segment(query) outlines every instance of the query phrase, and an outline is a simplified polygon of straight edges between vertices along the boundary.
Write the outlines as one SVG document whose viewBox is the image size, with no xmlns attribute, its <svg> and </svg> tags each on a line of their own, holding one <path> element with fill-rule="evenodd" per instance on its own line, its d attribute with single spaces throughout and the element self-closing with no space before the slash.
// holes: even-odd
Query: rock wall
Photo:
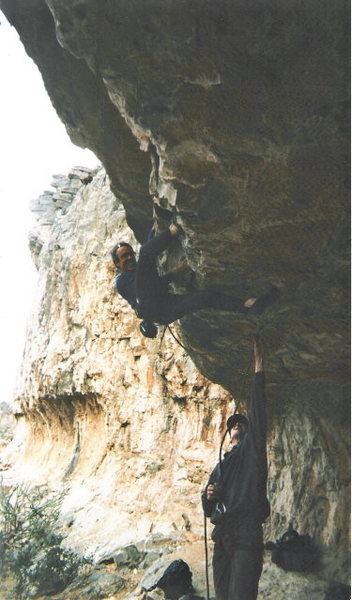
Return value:
<svg viewBox="0 0 352 600">
<path fill-rule="evenodd" d="M 39 271 L 38 294 L 28 332 L 23 364 L 16 393 L 17 433 L 8 450 L 8 460 L 14 465 L 7 475 L 12 481 L 29 480 L 68 490 L 63 509 L 63 521 L 68 535 L 67 543 L 82 552 L 93 553 L 97 561 L 125 544 L 139 542 L 153 535 L 172 536 L 176 534 L 196 547 L 201 543 L 203 523 L 199 494 L 217 457 L 226 417 L 233 411 L 234 400 L 227 391 L 202 376 L 188 355 L 168 332 L 152 341 L 140 336 L 136 318 L 126 302 L 113 290 L 114 273 L 109 252 L 116 239 L 124 239 L 139 247 L 126 223 L 123 207 L 111 192 L 105 171 L 91 172 L 77 167 L 67 176 L 54 177 L 55 193 L 47 192 L 31 205 L 39 223 L 31 235 L 32 255 Z M 347 531 L 349 474 L 347 449 L 343 423 L 332 428 L 330 418 L 323 414 L 316 420 L 308 409 L 298 418 L 294 402 L 283 417 L 270 393 L 272 386 L 268 374 L 269 420 L 268 440 L 269 490 L 272 512 L 266 527 L 267 540 L 277 538 L 292 520 L 299 531 L 311 534 L 323 550 L 322 576 L 345 579 L 348 541 Z M 240 379 L 242 410 L 250 382 L 250 377 Z M 173 325 L 173 333 L 180 336 L 179 326 Z"/>
<path fill-rule="evenodd" d="M 38 321 L 29 334 L 19 399 L 25 442 L 42 469 L 71 480 L 75 473 L 102 473 L 108 463 L 116 470 L 126 452 L 131 452 L 129 472 L 139 473 L 138 488 L 148 487 L 151 468 L 158 495 L 166 478 L 161 459 L 173 465 L 163 501 L 173 507 L 173 486 L 196 507 L 200 481 L 216 457 L 215 449 L 232 395 L 236 396 L 251 353 L 251 335 L 258 329 L 263 332 L 268 358 L 270 492 L 272 503 L 271 537 L 292 517 L 300 528 L 311 532 L 323 546 L 327 573 L 344 578 L 347 545 L 349 406 L 348 281 L 349 277 L 348 206 L 347 50 L 349 5 L 343 0 L 299 0 L 254 2 L 163 0 L 104 2 L 96 0 L 0 0 L 0 6 L 18 31 L 29 55 L 36 61 L 52 101 L 74 142 L 93 150 L 103 165 L 111 186 L 100 172 L 90 183 L 87 173 L 71 177 L 87 207 L 82 211 L 77 197 L 67 203 L 67 191 L 59 193 L 60 199 L 41 199 L 51 207 L 31 245 L 42 275 L 37 309 Z M 231 286 L 232 293 L 244 298 L 265 291 L 271 283 L 280 289 L 280 300 L 259 319 L 206 311 L 183 319 L 177 331 L 187 350 L 187 357 L 167 334 L 160 344 L 139 339 L 132 313 L 112 293 L 108 250 L 119 225 L 125 238 L 143 241 L 154 219 L 164 227 L 173 217 L 185 233 L 167 259 L 171 266 L 183 255 L 194 272 L 194 287 Z M 118 497 L 119 470 L 114 477 L 107 468 L 107 483 Z M 162 528 L 164 506 L 146 520 Z M 99 186 L 99 198 L 91 207 L 88 192 Z M 131 486 L 131 505 L 141 506 L 135 486 Z M 89 497 L 94 498 L 94 478 L 90 477 Z M 186 520 L 177 511 L 176 528 Z M 124 480 L 128 477 L 124 466 L 119 467 Z M 139 425 L 147 432 L 140 438 Z"/>
<path fill-rule="evenodd" d="M 257 295 L 275 283 L 281 291 L 281 301 L 265 320 L 266 338 L 270 348 L 272 381 L 277 383 L 280 394 L 295 395 L 303 411 L 307 395 L 320 398 L 324 407 L 349 394 L 349 345 L 345 343 L 346 319 L 349 311 L 347 285 L 349 276 L 348 249 L 349 145 L 347 119 L 348 108 L 348 3 L 344 0 L 299 0 L 254 2 L 223 0 L 163 0 L 104 2 L 97 0 L 29 0 L 1 0 L 0 6 L 17 29 L 29 55 L 36 61 L 54 106 L 75 143 L 91 148 L 102 162 L 110 178 L 113 192 L 124 202 L 128 222 L 140 242 L 145 238 L 153 218 L 153 196 L 159 206 L 172 211 L 186 234 L 181 247 L 196 274 L 197 286 L 234 285 L 237 296 Z M 218 316 L 209 321 L 202 317 L 182 322 L 190 354 L 204 375 L 235 393 L 237 377 L 248 361 L 248 338 L 258 326 L 257 322 Z M 239 369 L 232 369 L 232 356 Z M 226 349 L 231 344 L 231 360 Z"/>
<path fill-rule="evenodd" d="M 19 477 L 34 477 L 36 481 L 68 482 L 79 497 L 70 496 L 76 511 L 85 494 L 85 505 L 75 517 L 77 544 L 91 550 L 90 534 L 101 550 L 108 531 L 109 543 L 113 547 L 145 537 L 146 533 L 192 529 L 199 534 L 202 523 L 198 494 L 216 457 L 216 447 L 226 418 L 233 407 L 231 396 L 219 386 L 208 381 L 197 370 L 189 357 L 168 332 L 154 340 L 147 340 L 139 333 L 137 320 L 127 303 L 116 294 L 113 287 L 114 272 L 110 257 L 110 250 L 117 237 L 136 243 L 126 223 L 123 207 L 112 194 L 104 170 L 99 171 L 90 183 L 85 169 L 71 171 L 69 177 L 57 177 L 53 184 L 59 187 L 54 194 L 45 193 L 31 207 L 38 217 L 38 227 L 31 235 L 32 252 L 39 271 L 38 295 L 28 333 L 23 365 L 18 383 L 16 409 L 18 420 L 24 423 L 25 434 L 19 430 L 23 458 L 16 463 Z M 87 514 L 97 509 L 91 501 L 95 495 L 99 497 L 99 524 Z M 84 524 L 84 535 L 80 538 L 80 521 Z"/>
</svg>

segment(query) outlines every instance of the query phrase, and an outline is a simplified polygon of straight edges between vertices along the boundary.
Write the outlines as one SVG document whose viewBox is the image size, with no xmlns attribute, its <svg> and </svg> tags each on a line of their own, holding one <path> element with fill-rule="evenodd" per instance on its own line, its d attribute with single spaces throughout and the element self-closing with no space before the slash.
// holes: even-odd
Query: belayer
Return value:
<svg viewBox="0 0 352 600">
<path fill-rule="evenodd" d="M 257 335 L 254 345 L 254 379 L 248 407 L 248 418 L 241 414 L 234 414 L 227 420 L 227 429 L 230 435 L 232 448 L 217 465 L 211 474 L 207 485 L 202 494 L 202 503 L 205 514 L 215 526 L 212 533 L 212 538 L 215 543 L 213 557 L 213 574 L 216 600 L 256 600 L 263 561 L 263 539 L 262 524 L 270 514 L 270 506 L 266 495 L 267 473 L 266 434 L 266 403 L 262 343 Z"/>
<path fill-rule="evenodd" d="M 199 310 L 212 308 L 232 312 L 260 314 L 276 298 L 277 289 L 273 287 L 268 293 L 256 298 L 250 298 L 245 301 L 210 289 L 196 291 L 184 294 L 173 294 L 169 292 L 168 285 L 175 277 L 175 271 L 159 276 L 157 265 L 157 257 L 170 246 L 173 240 L 180 232 L 178 226 L 171 224 L 168 229 L 151 238 L 141 246 L 138 261 L 132 248 L 127 242 L 118 242 L 111 251 L 112 261 L 120 272 L 115 281 L 116 289 L 129 303 L 136 313 L 143 321 L 140 327 L 143 334 L 147 337 L 155 337 L 157 331 L 155 324 L 167 325 L 189 314 Z"/>
</svg>

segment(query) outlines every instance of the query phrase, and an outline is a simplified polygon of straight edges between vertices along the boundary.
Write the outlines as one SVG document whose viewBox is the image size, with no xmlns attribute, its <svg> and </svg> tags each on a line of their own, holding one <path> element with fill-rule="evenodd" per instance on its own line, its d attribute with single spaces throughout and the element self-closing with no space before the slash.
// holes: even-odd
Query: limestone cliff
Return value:
<svg viewBox="0 0 352 600">
<path fill-rule="evenodd" d="M 19 397 L 27 444 L 65 477 L 105 472 L 114 502 L 122 502 L 117 483 L 133 472 L 130 501 L 131 516 L 138 509 L 141 532 L 152 522 L 158 530 L 169 526 L 174 506 L 177 529 L 189 518 L 195 531 L 200 529 L 197 501 L 199 485 L 215 458 L 221 426 L 231 405 L 227 390 L 236 396 L 251 353 L 251 336 L 258 328 L 263 332 L 268 358 L 270 493 L 272 504 L 271 537 L 293 516 L 300 528 L 313 534 L 323 546 L 327 573 L 344 578 L 347 536 L 349 348 L 347 342 L 348 216 L 346 173 L 349 150 L 346 122 L 347 81 L 346 68 L 348 5 L 344 0 L 268 0 L 261 2 L 190 0 L 120 0 L 116 2 L 96 0 L 0 0 L 0 6 L 18 31 L 26 49 L 40 69 L 50 98 L 74 142 L 93 149 L 105 168 L 90 183 L 87 174 L 71 176 L 70 183 L 77 185 L 86 210 L 79 208 L 80 200 L 49 199 L 53 220 L 43 223 L 31 244 L 42 276 L 37 310 L 38 320 L 29 336 Z M 187 349 L 187 357 L 167 334 L 161 344 L 140 339 L 133 316 L 124 303 L 112 295 L 108 249 L 120 225 L 124 237 L 133 240 L 132 231 L 125 225 L 122 201 L 128 224 L 140 243 L 144 239 L 154 217 L 162 225 L 174 218 L 185 234 L 168 258 L 171 264 L 184 255 L 195 273 L 194 286 L 233 286 L 233 293 L 245 297 L 263 292 L 273 282 L 280 290 L 280 301 L 260 319 L 243 319 L 223 313 L 205 312 L 181 320 L 179 335 Z M 121 518 L 116 539 L 122 542 L 130 535 L 127 512 Z M 90 477 L 86 499 L 94 497 L 94 477 Z M 155 507 L 155 495 L 161 496 L 160 507 Z"/>
<path fill-rule="evenodd" d="M 216 458 L 217 447 L 225 419 L 233 408 L 231 396 L 220 387 L 203 378 L 188 356 L 169 333 L 155 340 L 146 340 L 139 332 L 137 319 L 126 302 L 115 293 L 113 285 L 114 273 L 110 257 L 110 250 L 117 236 L 136 244 L 131 231 L 126 224 L 123 207 L 112 194 L 104 169 L 93 176 L 83 169 L 75 169 L 66 177 L 56 177 L 53 183 L 58 189 L 53 193 L 46 192 L 31 206 L 38 219 L 38 227 L 31 234 L 32 254 L 39 271 L 38 295 L 28 330 L 22 370 L 18 381 L 16 407 L 19 425 L 13 449 L 19 445 L 21 457 L 17 456 L 15 467 L 18 479 L 32 477 L 34 481 L 67 482 L 71 491 L 67 502 L 73 504 L 74 528 L 67 541 L 100 555 L 125 543 L 142 539 L 152 532 L 193 531 L 199 535 L 202 523 L 199 501 L 200 486 L 205 483 L 209 470 Z"/>
<path fill-rule="evenodd" d="M 11 476 L 13 480 L 29 479 L 54 486 L 66 486 L 68 491 L 63 512 L 68 534 L 67 542 L 80 551 L 93 552 L 97 560 L 125 544 L 146 539 L 153 534 L 171 535 L 177 532 L 197 546 L 202 537 L 202 516 L 199 500 L 200 490 L 216 460 L 225 420 L 235 406 L 230 394 L 201 375 L 187 354 L 168 333 L 152 341 L 140 336 L 137 320 L 126 302 L 113 291 L 114 274 L 109 252 L 116 238 L 127 240 L 139 248 L 126 222 L 123 207 L 111 192 L 105 171 L 91 172 L 76 167 L 68 177 L 54 177 L 55 193 L 44 193 L 32 206 L 39 223 L 31 236 L 32 255 L 39 271 L 38 294 L 27 336 L 23 365 L 17 388 L 17 434 L 10 450 L 15 459 Z M 266 528 L 268 538 L 278 537 L 291 519 L 300 531 L 310 533 L 323 549 L 323 573 L 325 577 L 344 578 L 347 538 L 345 528 L 348 511 L 348 454 L 342 424 L 331 427 L 331 420 L 324 415 L 314 420 L 309 407 L 298 419 L 294 402 L 283 418 L 271 396 L 272 385 L 268 374 L 269 416 L 269 495 L 273 512 Z M 238 382 L 242 403 L 251 383 L 243 375 Z"/>
</svg>

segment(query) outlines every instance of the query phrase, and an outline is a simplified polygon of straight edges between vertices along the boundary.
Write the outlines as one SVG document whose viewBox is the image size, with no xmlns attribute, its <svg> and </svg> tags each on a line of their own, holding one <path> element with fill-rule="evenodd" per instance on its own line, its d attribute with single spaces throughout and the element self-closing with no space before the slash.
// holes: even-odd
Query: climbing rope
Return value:
<svg viewBox="0 0 352 600">
<path fill-rule="evenodd" d="M 164 340 L 164 337 L 166 332 L 167 326 L 164 326 L 161 336 L 160 341 L 159 347 L 161 348 L 163 340 Z"/>
<path fill-rule="evenodd" d="M 180 341 L 175 335 L 172 330 L 170 326 L 171 325 L 168 325 L 164 327 L 163 338 L 166 330 L 167 329 L 168 329 L 172 336 L 175 340 L 180 346 L 181 347 L 188 353 L 189 353 L 189 351 Z"/>
<path fill-rule="evenodd" d="M 209 588 L 209 569 L 208 564 L 209 560 L 208 555 L 207 534 L 207 523 L 206 519 L 207 519 L 205 512 L 203 510 L 204 522 L 204 533 L 205 555 L 205 566 L 206 588 L 206 600 L 209 600 L 210 595 Z M 206 494 L 206 489 L 205 492 Z"/>
</svg>

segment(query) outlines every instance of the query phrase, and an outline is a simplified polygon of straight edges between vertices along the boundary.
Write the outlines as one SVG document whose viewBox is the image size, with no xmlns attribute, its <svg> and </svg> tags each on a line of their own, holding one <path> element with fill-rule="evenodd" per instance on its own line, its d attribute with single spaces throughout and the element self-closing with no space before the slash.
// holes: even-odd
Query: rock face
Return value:
<svg viewBox="0 0 352 600">
<path fill-rule="evenodd" d="M 294 0 L 283 3 L 276 0 L 254 3 L 213 0 L 148 1 L 52 0 L 1 0 L 0 5 L 19 33 L 27 51 L 41 70 L 48 93 L 74 142 L 90 147 L 104 164 L 116 196 L 123 200 L 128 222 L 140 241 L 144 239 L 152 221 L 152 195 L 165 209 L 174 209 L 176 219 L 185 232 L 181 250 L 197 274 L 196 285 L 234 285 L 237 295 L 244 297 L 262 292 L 272 282 L 281 289 L 281 301 L 264 322 L 271 359 L 272 381 L 277 383 L 280 395 L 295 395 L 297 403 L 306 406 L 306 396 L 321 397 L 322 406 L 330 406 L 334 397 L 341 396 L 348 379 L 349 351 L 344 344 L 347 311 L 346 284 L 348 280 L 346 242 L 348 195 L 346 181 L 349 147 L 346 124 L 347 74 L 346 67 L 348 4 L 343 0 Z M 248 362 L 248 338 L 257 327 L 257 323 L 220 316 L 184 320 L 182 327 L 191 355 L 203 374 L 236 392 L 238 371 L 233 364 L 243 368 Z"/>
<path fill-rule="evenodd" d="M 171 511 L 187 489 L 187 501 L 196 504 L 196 488 L 204 476 L 229 405 L 226 390 L 237 395 L 251 354 L 251 336 L 258 328 L 263 332 L 267 353 L 272 518 L 271 531 L 274 535 L 291 516 L 297 519 L 297 528 L 311 531 L 331 554 L 330 568 L 334 573 L 343 572 L 348 476 L 348 435 L 349 349 L 346 343 L 348 260 L 347 241 L 347 164 L 346 101 L 348 93 L 346 67 L 348 4 L 342 0 L 322 0 L 248 2 L 193 0 L 136 1 L 65 0 L 0 0 L 0 6 L 18 31 L 26 49 L 41 71 L 48 92 L 73 141 L 94 151 L 103 164 L 116 198 L 121 199 L 128 223 L 140 243 L 145 237 L 154 217 L 162 225 L 174 218 L 185 234 L 167 259 L 171 265 L 184 255 L 194 272 L 195 287 L 232 286 L 232 294 L 245 298 L 263 292 L 273 283 L 280 289 L 280 301 L 260 319 L 239 318 L 227 313 L 204 312 L 182 319 L 179 333 L 191 362 L 167 335 L 162 343 L 141 341 L 128 307 L 112 296 L 107 251 L 119 224 L 127 241 L 132 235 L 102 173 L 79 192 L 88 204 L 83 212 L 75 201 L 67 206 L 66 191 L 58 202 L 55 220 L 32 241 L 42 275 L 42 295 L 38 302 L 38 322 L 30 335 L 19 396 L 26 419 L 36 425 L 26 436 L 48 444 L 47 460 L 61 449 L 61 468 L 68 479 L 86 451 L 88 457 L 100 455 L 99 471 L 110 461 L 117 478 L 107 475 L 111 488 L 131 471 L 141 476 L 129 506 L 144 516 L 155 491 L 144 474 L 166 484 L 164 462 L 173 462 L 169 476 L 179 491 L 161 496 L 161 506 L 138 523 L 142 532 L 164 509 Z M 90 208 L 85 193 L 97 185 L 99 201 Z M 138 436 L 138 426 L 148 429 L 143 443 Z M 154 395 L 168 399 L 154 407 Z M 123 453 L 131 453 L 129 471 Z M 61 431 L 51 435 L 50 445 L 46 431 Z M 210 382 L 202 379 L 193 363 Z"/>
<path fill-rule="evenodd" d="M 75 526 L 69 541 L 96 553 L 96 558 L 120 545 L 142 539 L 148 534 L 194 530 L 199 532 L 202 524 L 199 502 L 200 489 L 216 457 L 216 448 L 226 418 L 234 407 L 230 394 L 201 375 L 189 357 L 168 332 L 154 340 L 148 340 L 139 333 L 138 321 L 127 303 L 114 292 L 113 281 L 115 275 L 110 256 L 110 250 L 117 237 L 137 245 L 126 223 L 124 209 L 112 194 L 104 169 L 88 177 L 85 169 L 75 169 L 66 177 L 55 177 L 53 184 L 60 187 L 53 193 L 46 193 L 31 205 L 38 219 L 38 227 L 31 234 L 31 247 L 39 272 L 38 294 L 28 332 L 23 366 L 18 382 L 16 409 L 20 425 L 14 445 L 24 443 L 23 457 L 17 464 L 18 471 L 38 479 L 69 482 L 71 491 L 66 503 L 67 523 L 71 520 L 70 511 L 81 510 L 74 517 Z M 86 530 L 80 542 L 79 528 Z M 99 517 L 90 518 L 98 509 Z M 94 498 L 100 498 L 95 507 Z"/>
<path fill-rule="evenodd" d="M 18 383 L 16 407 L 19 428 L 10 449 L 16 459 L 12 477 L 16 480 L 27 478 L 56 486 L 64 484 L 68 490 L 63 509 L 63 520 L 68 534 L 67 543 L 79 551 L 93 554 L 98 561 L 125 544 L 138 543 L 153 535 L 176 536 L 180 540 L 197 543 L 202 535 L 202 515 L 199 499 L 200 490 L 217 458 L 225 421 L 235 406 L 230 394 L 201 375 L 188 355 L 168 332 L 154 340 L 143 339 L 138 329 L 138 321 L 126 302 L 113 291 L 114 272 L 109 252 L 116 239 L 124 239 L 139 247 L 126 223 L 123 208 L 112 193 L 104 169 L 94 172 L 76 168 L 67 176 L 54 177 L 55 193 L 47 192 L 31 205 L 39 221 L 31 236 L 32 253 L 39 272 L 38 294 L 28 332 L 23 364 Z M 279 537 L 291 519 L 300 532 L 310 533 L 323 550 L 323 575 L 344 578 L 347 535 L 345 526 L 348 513 L 348 453 L 343 424 L 322 414 L 317 418 L 308 403 L 306 411 L 297 417 L 297 404 L 290 402 L 284 418 L 271 397 L 270 375 L 268 375 L 269 409 L 268 453 L 269 463 L 269 494 L 272 510 L 267 526 L 267 538 Z M 241 406 L 249 388 L 249 378 L 243 378 Z M 179 336 L 178 327 L 174 324 L 173 331 Z"/>
</svg>

